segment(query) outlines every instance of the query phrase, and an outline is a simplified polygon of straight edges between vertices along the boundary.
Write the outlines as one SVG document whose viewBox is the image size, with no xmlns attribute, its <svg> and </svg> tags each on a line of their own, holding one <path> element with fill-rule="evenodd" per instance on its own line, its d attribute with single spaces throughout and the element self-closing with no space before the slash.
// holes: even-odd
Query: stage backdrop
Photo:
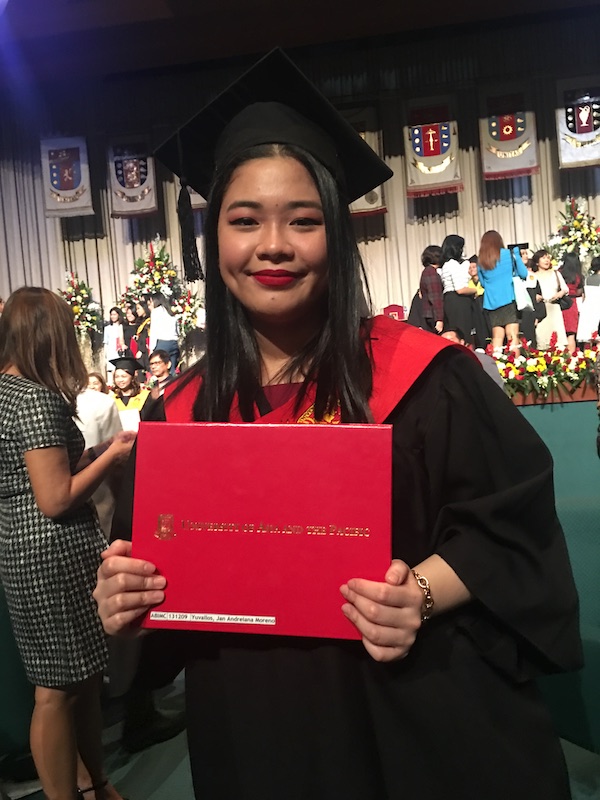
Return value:
<svg viewBox="0 0 600 800">
<path fill-rule="evenodd" d="M 567 194 L 585 200 L 592 214 L 600 219 L 600 166 L 559 170 L 555 116 L 557 81 L 596 72 L 597 45 L 595 33 L 600 27 L 600 9 L 591 9 L 566 18 L 495 24 L 493 28 L 429 33 L 293 51 L 289 53 L 333 102 L 343 108 L 373 107 L 385 158 L 396 174 L 384 187 L 386 213 L 354 218 L 377 311 L 392 303 L 409 306 L 421 274 L 420 253 L 428 244 L 439 244 L 449 232 L 465 236 L 467 255 L 477 251 L 481 234 L 493 227 L 506 239 L 540 245 L 555 228 Z M 93 289 L 106 311 L 123 290 L 134 260 L 157 234 L 166 240 L 176 264 L 181 264 L 176 208 L 177 187 L 171 176 L 156 163 L 157 211 L 141 217 L 113 218 L 108 194 L 107 153 L 112 142 L 124 137 L 146 139 L 154 147 L 255 58 L 157 75 L 114 76 L 110 80 L 79 83 L 75 75 L 61 85 L 27 86 L 0 95 L 0 296 L 23 284 L 41 284 L 54 290 L 63 284 L 65 270 L 75 270 Z M 408 199 L 402 128 L 410 123 L 408 106 L 433 96 L 450 96 L 460 135 L 460 172 L 465 190 L 457 194 Z M 539 175 L 484 182 L 479 149 L 480 96 L 487 86 L 494 92 L 521 82 L 529 107 L 518 110 L 535 112 L 539 155 Z M 86 140 L 94 215 L 65 219 L 45 217 L 40 140 L 80 136 Z M 195 211 L 198 244 L 202 246 L 202 210 Z"/>
</svg>

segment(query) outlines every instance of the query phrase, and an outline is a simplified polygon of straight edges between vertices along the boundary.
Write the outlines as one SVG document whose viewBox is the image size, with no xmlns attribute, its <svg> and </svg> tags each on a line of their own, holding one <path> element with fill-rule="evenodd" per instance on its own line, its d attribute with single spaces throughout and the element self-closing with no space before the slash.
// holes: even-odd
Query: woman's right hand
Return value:
<svg viewBox="0 0 600 800">
<path fill-rule="evenodd" d="M 140 630 L 134 623 L 151 607 L 163 602 L 166 579 L 162 576 L 156 574 L 156 567 L 152 563 L 131 557 L 131 542 L 116 540 L 102 554 L 103 562 L 97 573 L 98 580 L 93 596 L 98 606 L 98 612 L 105 631 L 110 635 L 136 635 Z"/>
</svg>

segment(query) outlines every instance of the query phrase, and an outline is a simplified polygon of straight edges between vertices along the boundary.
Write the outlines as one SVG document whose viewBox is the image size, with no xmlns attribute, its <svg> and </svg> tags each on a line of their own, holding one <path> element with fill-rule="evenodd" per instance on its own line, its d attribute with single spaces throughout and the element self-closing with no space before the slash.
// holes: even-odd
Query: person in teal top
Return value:
<svg viewBox="0 0 600 800">
<path fill-rule="evenodd" d="M 504 345 L 505 338 L 511 348 L 519 348 L 519 324 L 513 284 L 513 262 L 519 278 L 527 279 L 527 270 L 522 260 L 518 247 L 514 248 L 512 254 L 504 245 L 503 239 L 497 231 L 491 230 L 485 233 L 481 240 L 478 258 L 478 276 L 485 291 L 483 306 L 488 311 L 492 332 L 492 343 L 494 350 L 500 350 Z"/>
</svg>

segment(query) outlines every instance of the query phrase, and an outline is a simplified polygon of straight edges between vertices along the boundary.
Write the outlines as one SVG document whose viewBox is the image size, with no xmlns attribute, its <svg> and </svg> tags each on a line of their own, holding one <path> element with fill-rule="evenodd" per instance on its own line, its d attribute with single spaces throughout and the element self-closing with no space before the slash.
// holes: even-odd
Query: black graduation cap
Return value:
<svg viewBox="0 0 600 800">
<path fill-rule="evenodd" d="M 181 127 L 155 151 L 156 157 L 198 192 L 206 197 L 213 177 L 215 161 L 222 163 L 229 156 L 243 148 L 257 144 L 278 143 L 299 145 L 325 164 L 336 177 L 344 180 L 350 203 L 392 177 L 393 173 L 365 141 L 285 54 L 281 49 L 275 49 L 265 56 Z M 247 107 L 263 102 L 270 105 L 252 109 Z M 229 125 L 237 115 L 241 115 L 234 125 Z"/>
<path fill-rule="evenodd" d="M 216 169 L 234 154 L 254 145 L 275 143 L 297 145 L 306 150 L 330 170 L 350 203 L 390 178 L 394 174 L 357 132 L 280 49 L 275 49 L 265 56 L 181 127 L 155 151 L 156 157 L 181 178 L 182 186 L 178 210 L 188 224 L 187 208 L 189 201 L 188 184 L 206 198 Z"/>
<path fill-rule="evenodd" d="M 529 250 L 529 243 L 515 243 L 517 244 L 512 244 L 508 245 L 508 249 L 512 251 L 515 247 L 519 249 L 519 251 L 525 250 Z"/>
<path fill-rule="evenodd" d="M 114 365 L 115 369 L 121 369 L 133 375 L 139 370 L 143 370 L 144 366 L 133 357 L 120 357 L 115 359 L 111 359 L 110 363 Z"/>
</svg>

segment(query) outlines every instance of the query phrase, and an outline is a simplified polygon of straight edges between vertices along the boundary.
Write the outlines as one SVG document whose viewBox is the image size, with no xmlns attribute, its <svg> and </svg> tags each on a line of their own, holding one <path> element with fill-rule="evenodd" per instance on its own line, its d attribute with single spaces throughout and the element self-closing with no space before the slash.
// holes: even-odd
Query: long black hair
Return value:
<svg viewBox="0 0 600 800">
<path fill-rule="evenodd" d="M 443 264 L 450 260 L 462 261 L 463 253 L 465 242 L 464 238 L 458 235 L 452 234 L 445 237 L 442 244 Z"/>
<path fill-rule="evenodd" d="M 561 272 L 566 283 L 572 285 L 576 283 L 577 275 L 582 283 L 583 280 L 581 263 L 578 255 L 573 252 L 568 252 L 564 254 L 562 264 L 559 271 Z"/>
<path fill-rule="evenodd" d="M 310 384 L 316 383 L 315 417 L 318 421 L 339 405 L 343 422 L 367 422 L 370 418 L 368 403 L 372 388 L 372 374 L 370 358 L 365 345 L 366 329 L 361 323 L 360 309 L 365 307 L 361 281 L 364 271 L 353 230 L 347 202 L 329 171 L 307 152 L 295 146 L 274 144 L 255 146 L 237 154 L 220 167 L 213 181 L 205 220 L 206 300 L 206 356 L 192 372 L 200 372 L 203 378 L 202 387 L 194 404 L 193 415 L 196 420 L 227 421 L 234 396 L 237 391 L 240 413 L 244 422 L 255 419 L 254 404 L 261 389 L 261 359 L 254 331 L 244 308 L 225 286 L 219 271 L 218 221 L 223 198 L 235 169 L 249 160 L 277 156 L 294 158 L 306 168 L 314 181 L 322 203 L 326 234 L 328 265 L 328 287 L 324 305 L 323 324 L 315 336 L 290 361 L 283 376 L 289 379 L 299 372 L 305 377 L 298 395 L 296 409 L 300 406 Z"/>
<path fill-rule="evenodd" d="M 111 315 L 113 311 L 117 313 L 118 317 L 117 323 L 115 324 L 123 324 L 124 319 L 123 318 L 123 313 L 120 308 L 116 307 L 111 307 L 109 313 L 109 324 L 114 324 L 110 318 L 110 313 Z"/>
<path fill-rule="evenodd" d="M 169 302 L 161 292 L 156 292 L 151 295 L 152 302 L 155 309 L 161 307 L 165 309 L 170 316 L 174 316 L 171 306 Z"/>
<path fill-rule="evenodd" d="M 150 312 L 147 302 L 144 296 L 135 301 L 136 309 L 135 309 L 137 318 L 140 323 L 145 319 L 149 318 Z M 139 306 L 142 310 L 144 312 L 142 316 L 137 315 L 137 306 Z"/>
</svg>

